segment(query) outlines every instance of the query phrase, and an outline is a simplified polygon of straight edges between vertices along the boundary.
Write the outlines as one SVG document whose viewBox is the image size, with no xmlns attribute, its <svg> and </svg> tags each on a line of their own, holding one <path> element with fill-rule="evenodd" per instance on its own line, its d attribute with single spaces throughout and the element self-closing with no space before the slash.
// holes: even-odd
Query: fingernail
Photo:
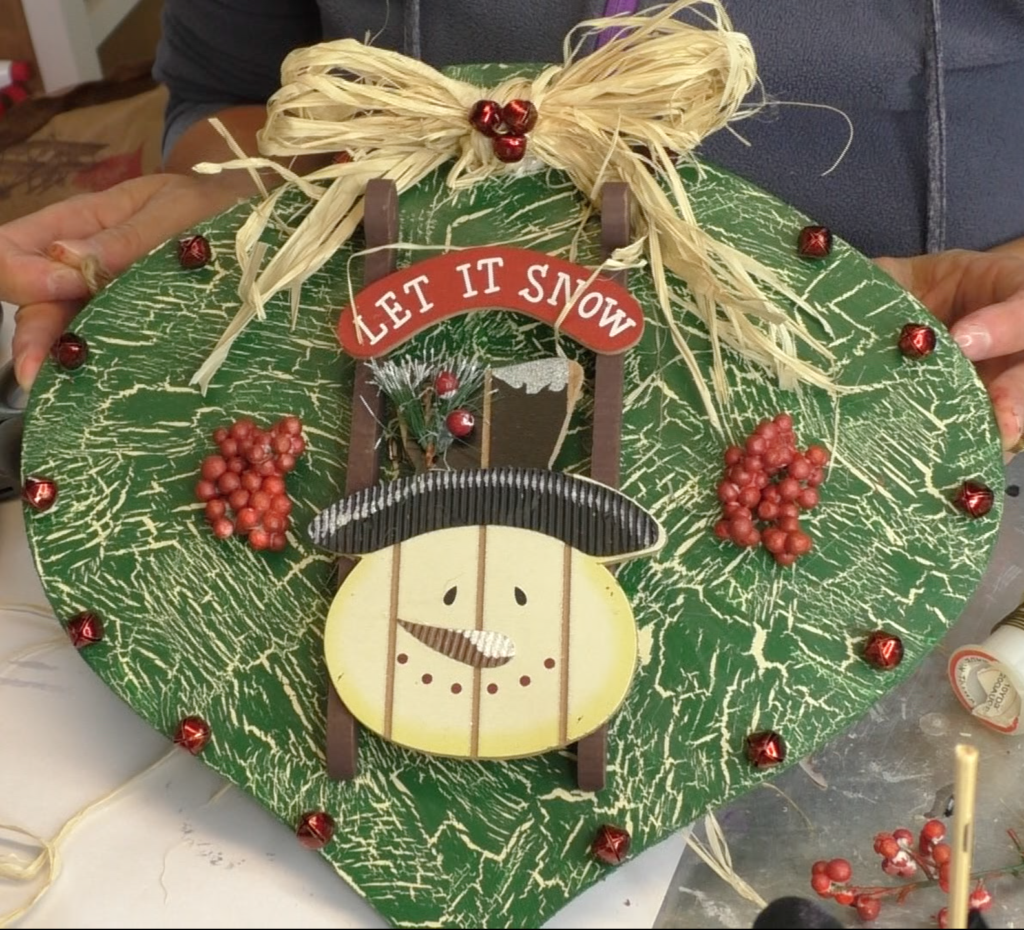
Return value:
<svg viewBox="0 0 1024 930">
<path fill-rule="evenodd" d="M 59 240 L 54 242 L 47 248 L 46 252 L 47 256 L 55 261 L 75 266 L 81 261 L 82 256 L 77 250 L 72 248 L 65 242 Z"/>
<path fill-rule="evenodd" d="M 51 298 L 58 299 L 68 299 L 83 296 L 87 293 L 86 285 L 81 273 L 73 268 L 67 267 L 56 269 L 50 273 L 47 282 Z"/>
<path fill-rule="evenodd" d="M 987 329 L 978 325 L 970 324 L 957 330 L 954 334 L 954 340 L 969 359 L 985 358 L 992 340 Z"/>
</svg>

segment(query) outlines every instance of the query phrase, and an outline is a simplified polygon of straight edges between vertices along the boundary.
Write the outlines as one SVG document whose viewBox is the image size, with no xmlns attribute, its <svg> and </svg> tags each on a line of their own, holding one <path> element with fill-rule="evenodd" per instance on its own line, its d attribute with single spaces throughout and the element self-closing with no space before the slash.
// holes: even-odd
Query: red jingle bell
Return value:
<svg viewBox="0 0 1024 930">
<path fill-rule="evenodd" d="M 475 428 L 475 416 L 468 410 L 461 408 L 450 412 L 445 421 L 447 429 L 455 437 L 461 439 L 468 437 Z"/>
<path fill-rule="evenodd" d="M 522 160 L 526 153 L 527 141 L 526 136 L 513 134 L 496 135 L 492 141 L 494 153 L 498 160 L 507 163 L 514 163 Z"/>
<path fill-rule="evenodd" d="M 533 101 L 518 99 L 513 99 L 502 108 L 502 117 L 505 125 L 510 133 L 518 135 L 524 135 L 528 133 L 535 127 L 538 117 L 538 111 Z"/>
<path fill-rule="evenodd" d="M 501 105 L 497 102 L 492 100 L 479 100 L 473 106 L 469 115 L 469 121 L 474 128 L 489 137 L 496 135 L 502 123 L 503 118 Z"/>
<path fill-rule="evenodd" d="M 30 476 L 26 478 L 22 490 L 22 497 L 25 502 L 36 511 L 41 512 L 48 510 L 55 503 L 57 496 L 57 486 L 55 480 L 45 477 Z"/>
<path fill-rule="evenodd" d="M 84 611 L 74 616 L 68 621 L 66 629 L 73 645 L 79 649 L 98 642 L 102 640 L 104 633 L 102 619 L 96 614 L 90 611 Z"/>
<path fill-rule="evenodd" d="M 786 754 L 786 747 L 782 736 L 774 731 L 762 731 L 746 736 L 746 757 L 755 767 L 764 768 L 776 765 L 784 761 Z"/>
<path fill-rule="evenodd" d="M 185 749 L 193 755 L 198 755 L 205 747 L 209 741 L 211 734 L 210 726 L 203 718 L 196 716 L 186 716 L 180 721 L 173 738 L 174 742 Z"/>
<path fill-rule="evenodd" d="M 802 257 L 816 259 L 827 257 L 830 253 L 832 248 L 832 233 L 827 227 L 818 225 L 810 225 L 802 228 L 798 237 L 798 252 Z"/>
<path fill-rule="evenodd" d="M 300 843 L 308 849 L 321 849 L 332 839 L 335 829 L 335 819 L 329 814 L 322 811 L 313 811 L 302 814 L 296 829 L 296 835 Z"/>
<path fill-rule="evenodd" d="M 980 482 L 970 481 L 965 481 L 957 491 L 953 502 L 956 507 L 973 518 L 984 516 L 992 509 L 994 502 L 994 493 L 990 488 Z"/>
<path fill-rule="evenodd" d="M 599 828 L 591 846 L 591 851 L 594 857 L 605 864 L 614 866 L 618 865 L 626 859 L 630 850 L 631 838 L 629 832 L 619 827 L 609 824 L 604 824 Z"/>
<path fill-rule="evenodd" d="M 437 375 L 434 385 L 434 390 L 438 397 L 445 399 L 452 397 L 456 392 L 460 385 L 458 377 L 451 371 L 442 371 Z"/>
<path fill-rule="evenodd" d="M 86 340 L 74 332 L 64 332 L 53 344 L 50 351 L 51 357 L 60 369 L 72 371 L 81 367 L 87 360 L 89 352 Z"/>
<path fill-rule="evenodd" d="M 178 247 L 178 258 L 180 266 L 187 270 L 194 270 L 204 267 L 210 260 L 213 255 L 208 241 L 204 236 L 196 234 L 179 240 Z"/>
<path fill-rule="evenodd" d="M 864 657 L 867 662 L 878 669 L 887 670 L 895 668 L 902 662 L 904 655 L 904 648 L 900 637 L 882 630 L 871 632 L 865 644 L 863 652 Z"/>
<path fill-rule="evenodd" d="M 923 324 L 909 323 L 902 328 L 898 342 L 899 349 L 905 357 L 916 359 L 923 358 L 931 354 L 936 348 L 936 335 L 935 330 Z"/>
</svg>

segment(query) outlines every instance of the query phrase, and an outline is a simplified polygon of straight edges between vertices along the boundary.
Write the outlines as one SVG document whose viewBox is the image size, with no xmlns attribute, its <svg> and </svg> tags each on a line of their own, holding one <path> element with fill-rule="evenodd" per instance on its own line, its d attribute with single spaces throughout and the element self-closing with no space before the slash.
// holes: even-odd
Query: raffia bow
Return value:
<svg viewBox="0 0 1024 930">
<path fill-rule="evenodd" d="M 634 233 L 644 242 L 660 308 L 678 351 L 692 371 L 714 424 L 719 422 L 712 390 L 724 404 L 728 394 L 720 346 L 724 344 L 775 372 L 785 387 L 799 381 L 832 388 L 827 374 L 797 357 L 800 342 L 828 360 L 830 352 L 811 336 L 800 316 L 779 305 L 780 296 L 813 315 L 814 310 L 770 269 L 700 229 L 675 166 L 709 134 L 754 111 L 741 105 L 756 80 L 755 58 L 747 36 L 735 32 L 719 0 L 680 0 L 643 14 L 586 21 L 565 39 L 564 64 L 547 67 L 533 79 L 514 77 L 489 90 L 453 79 L 418 61 L 347 39 L 293 51 L 282 65 L 282 87 L 269 101 L 267 122 L 259 136 L 262 158 L 241 157 L 228 163 L 198 165 L 195 170 L 211 174 L 228 168 L 277 171 L 286 183 L 260 201 L 237 234 L 237 257 L 243 268 L 242 307 L 193 381 L 205 389 L 236 337 L 276 293 L 291 288 L 294 314 L 300 285 L 349 240 L 363 217 L 363 193 L 369 178 L 391 178 L 402 192 L 451 161 L 446 184 L 455 190 L 525 168 L 498 161 L 489 139 L 471 126 L 467 115 L 478 100 L 532 100 L 540 115 L 528 138 L 528 158 L 535 166 L 561 169 L 598 210 L 601 186 L 607 181 L 624 180 L 632 191 Z M 260 271 L 264 250 L 257 246 L 283 192 L 298 188 L 313 202 L 309 211 Z M 710 333 L 714 359 L 711 385 L 707 385 L 680 326 L 681 311 L 694 311 Z M 351 162 L 328 165 L 301 178 L 273 158 L 348 152 Z M 615 26 L 619 34 L 592 54 L 579 57 L 580 38 Z M 704 22 L 700 27 L 679 20 L 675 16 L 691 6 Z M 666 270 L 686 283 L 686 288 L 671 286 Z"/>
</svg>

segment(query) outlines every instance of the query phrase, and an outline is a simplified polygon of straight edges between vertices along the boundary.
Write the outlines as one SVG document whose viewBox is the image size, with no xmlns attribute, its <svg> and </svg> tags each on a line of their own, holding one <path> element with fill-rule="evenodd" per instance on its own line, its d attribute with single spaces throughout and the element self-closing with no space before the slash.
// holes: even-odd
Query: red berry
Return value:
<svg viewBox="0 0 1024 930">
<path fill-rule="evenodd" d="M 881 832 L 875 835 L 873 848 L 876 853 L 882 853 L 883 848 L 882 844 L 892 838 L 892 834 Z"/>
<path fill-rule="evenodd" d="M 279 454 L 291 452 L 293 439 L 288 436 L 276 436 L 271 443 L 271 447 L 274 453 Z"/>
<path fill-rule="evenodd" d="M 858 916 L 862 921 L 869 922 L 875 920 L 880 914 L 881 904 L 878 898 L 862 894 L 855 898 L 854 903 Z"/>
<path fill-rule="evenodd" d="M 798 481 L 804 481 L 809 477 L 812 466 L 804 456 L 800 454 L 794 454 L 787 468 L 788 475 Z"/>
<path fill-rule="evenodd" d="M 807 534 L 799 530 L 795 530 L 787 533 L 786 549 L 788 552 L 799 557 L 806 554 L 811 550 L 813 543 L 811 537 Z"/>
<path fill-rule="evenodd" d="M 946 834 L 946 827 L 940 820 L 934 819 L 930 819 L 922 827 L 920 833 L 920 839 L 933 843 L 942 839 Z"/>
<path fill-rule="evenodd" d="M 984 885 L 982 881 L 979 881 L 974 891 L 971 892 L 969 899 L 969 909 L 983 912 L 988 910 L 992 907 L 993 899 L 991 894 Z"/>
<path fill-rule="evenodd" d="M 240 488 L 241 483 L 239 475 L 233 471 L 226 471 L 217 481 L 217 488 L 223 494 L 228 495 Z"/>
<path fill-rule="evenodd" d="M 772 502 L 777 504 L 781 503 L 781 497 L 776 484 L 770 484 L 764 488 L 762 494 L 762 500 Z"/>
<path fill-rule="evenodd" d="M 525 134 L 531 131 L 536 124 L 539 115 L 536 105 L 531 101 L 523 99 L 513 99 L 502 107 L 502 117 L 504 123 L 512 133 Z"/>
<path fill-rule="evenodd" d="M 778 482 L 779 492 L 783 501 L 795 501 L 801 490 L 799 483 L 795 478 L 787 477 Z"/>
<path fill-rule="evenodd" d="M 446 426 L 451 434 L 457 438 L 466 438 L 472 433 L 475 426 L 475 416 L 468 410 L 460 408 L 449 413 L 445 421 Z"/>
<path fill-rule="evenodd" d="M 434 389 L 437 396 L 443 399 L 447 399 L 453 396 L 459 388 L 460 384 L 456 375 L 450 371 L 442 371 L 436 377 L 434 383 Z"/>
<path fill-rule="evenodd" d="M 271 534 L 278 533 L 284 533 L 287 528 L 288 522 L 288 517 L 271 509 L 263 515 L 262 523 L 264 528 Z"/>
<path fill-rule="evenodd" d="M 265 478 L 278 475 L 278 464 L 272 459 L 269 458 L 256 467 L 256 473 Z"/>
<path fill-rule="evenodd" d="M 779 428 L 772 420 L 763 420 L 758 425 L 755 432 L 766 440 L 769 444 L 779 436 Z"/>
<path fill-rule="evenodd" d="M 285 481 L 280 475 L 272 475 L 262 480 L 262 490 L 273 496 L 285 493 Z"/>
<path fill-rule="evenodd" d="M 948 907 L 943 907 L 936 915 L 936 921 L 940 930 L 946 930 L 948 927 L 949 916 L 948 918 Z M 945 889 L 948 893 L 948 889 Z"/>
<path fill-rule="evenodd" d="M 253 550 L 261 551 L 268 548 L 270 541 L 270 535 L 263 528 L 255 528 L 249 534 L 249 544 Z"/>
<path fill-rule="evenodd" d="M 836 858 L 829 861 L 826 868 L 826 873 L 832 881 L 839 883 L 845 883 L 852 877 L 852 867 L 848 860 L 841 858 Z"/>
<path fill-rule="evenodd" d="M 527 144 L 526 136 L 509 133 L 504 135 L 500 135 L 492 137 L 492 148 L 497 159 L 505 163 L 513 163 L 521 161 L 526 154 Z"/>
<path fill-rule="evenodd" d="M 229 435 L 218 443 L 221 454 L 226 459 L 230 459 L 236 457 L 239 453 L 239 443 L 237 439 Z"/>
<path fill-rule="evenodd" d="M 811 878 L 811 886 L 816 893 L 823 897 L 830 897 L 831 888 L 832 882 L 825 873 L 814 873 Z"/>
<path fill-rule="evenodd" d="M 792 430 L 793 423 L 792 418 L 789 414 L 782 413 L 775 416 L 773 420 L 774 424 L 781 430 L 787 432 Z"/>
<path fill-rule="evenodd" d="M 810 259 L 821 259 L 826 257 L 831 253 L 833 236 L 831 232 L 827 227 L 819 225 L 807 225 L 799 231 L 797 248 L 800 256 Z"/>
<path fill-rule="evenodd" d="M 214 443 L 219 445 L 229 437 L 229 430 L 225 427 L 219 427 L 213 431 L 212 436 Z"/>
<path fill-rule="evenodd" d="M 486 136 L 493 137 L 497 132 L 503 121 L 502 105 L 495 101 L 481 99 L 474 104 L 469 113 L 469 121 L 473 127 Z"/>
<path fill-rule="evenodd" d="M 950 861 L 951 857 L 951 849 L 949 845 L 945 843 L 938 843 L 931 849 L 931 856 L 936 865 L 940 866 Z"/>
<path fill-rule="evenodd" d="M 818 860 L 813 863 L 811 870 L 812 874 L 826 873 L 828 864 L 827 860 Z"/>
<path fill-rule="evenodd" d="M 271 533 L 269 539 L 269 543 L 268 547 L 270 551 L 279 552 L 284 550 L 287 545 L 287 537 L 282 533 Z"/>
<path fill-rule="evenodd" d="M 807 485 L 811 487 L 819 487 L 824 481 L 824 469 L 820 466 L 812 467 L 811 472 L 807 479 Z"/>
<path fill-rule="evenodd" d="M 233 535 L 234 529 L 232 521 L 223 516 L 215 522 L 212 527 L 214 535 L 220 539 L 226 539 Z"/>
<path fill-rule="evenodd" d="M 739 495 L 740 490 L 739 486 L 730 481 L 721 481 L 717 487 L 717 495 L 719 500 L 723 503 L 729 503 L 736 500 Z"/>
<path fill-rule="evenodd" d="M 729 479 L 740 488 L 749 485 L 753 479 L 753 474 L 745 467 L 745 463 L 741 463 L 729 469 Z"/>
<path fill-rule="evenodd" d="M 285 493 L 274 496 L 270 504 L 270 510 L 286 517 L 291 512 L 293 505 L 291 500 Z"/>
<path fill-rule="evenodd" d="M 847 891 L 843 891 L 835 894 L 834 899 L 836 903 L 844 906 L 848 906 L 852 905 L 855 899 L 855 895 L 851 892 Z"/>
<path fill-rule="evenodd" d="M 798 518 L 800 513 L 799 505 L 794 501 L 785 501 L 779 505 L 779 516 L 787 518 Z"/>
<path fill-rule="evenodd" d="M 237 475 L 241 475 L 246 469 L 246 460 L 241 456 L 236 456 L 228 460 L 228 471 L 235 473 Z"/>
<path fill-rule="evenodd" d="M 246 459 L 253 465 L 258 465 L 268 459 L 271 453 L 270 449 L 263 443 L 250 443 L 245 452 Z"/>
<path fill-rule="evenodd" d="M 218 489 L 216 485 L 213 481 L 203 479 L 196 483 L 195 493 L 198 500 L 206 503 L 218 495 Z"/>
<path fill-rule="evenodd" d="M 939 871 L 938 878 L 940 889 L 945 893 L 949 894 L 949 887 L 951 863 L 948 860 L 939 866 Z"/>
<path fill-rule="evenodd" d="M 207 501 L 205 509 L 205 517 L 211 524 L 226 515 L 227 505 L 222 498 L 217 497 Z"/>
<path fill-rule="evenodd" d="M 246 507 L 251 497 L 250 493 L 241 487 L 231 492 L 228 496 L 228 502 L 236 514 L 242 509 Z"/>
<path fill-rule="evenodd" d="M 727 467 L 737 464 L 743 460 L 744 456 L 744 451 L 738 446 L 728 446 L 724 453 L 724 461 Z"/>
<path fill-rule="evenodd" d="M 725 519 L 721 519 L 715 523 L 714 530 L 716 536 L 721 539 L 726 540 L 731 540 L 731 525 L 729 520 Z"/>
<path fill-rule="evenodd" d="M 773 501 L 767 500 L 762 500 L 757 509 L 758 516 L 763 520 L 770 521 L 776 519 L 779 515 L 779 505 Z"/>
<path fill-rule="evenodd" d="M 291 441 L 291 449 L 290 447 L 291 454 L 297 457 L 303 454 L 306 446 L 305 439 L 301 436 L 294 436 Z"/>
<path fill-rule="evenodd" d="M 736 517 L 731 520 L 730 534 L 733 541 L 739 545 L 745 545 L 744 540 L 749 537 L 750 533 L 755 531 L 751 520 L 741 517 Z"/>
<path fill-rule="evenodd" d="M 756 508 L 761 500 L 761 494 L 760 489 L 753 485 L 748 485 L 740 490 L 737 500 L 741 505 L 750 509 Z"/>
<path fill-rule="evenodd" d="M 799 519 L 795 516 L 787 515 L 783 515 L 780 507 L 780 516 L 776 522 L 777 527 L 787 533 L 795 532 L 800 530 Z"/>
<path fill-rule="evenodd" d="M 771 527 L 764 530 L 762 534 L 762 541 L 766 549 L 771 553 L 775 555 L 785 552 L 787 536 L 786 532 L 776 527 Z"/>
<path fill-rule="evenodd" d="M 241 487 L 245 490 L 251 493 L 260 490 L 266 480 L 259 476 L 258 472 L 251 469 L 247 469 L 240 475 Z"/>
<path fill-rule="evenodd" d="M 237 440 L 241 440 L 250 436 L 254 428 L 254 423 L 249 418 L 240 418 L 231 426 L 229 430 L 231 437 Z"/>
<path fill-rule="evenodd" d="M 808 510 L 812 509 L 820 503 L 820 495 L 816 488 L 810 487 L 801 489 L 796 498 L 796 503 L 803 509 Z"/>
<path fill-rule="evenodd" d="M 730 520 L 738 518 L 753 520 L 753 513 L 747 508 L 742 507 L 738 502 L 731 502 L 723 506 L 723 515 Z"/>
<path fill-rule="evenodd" d="M 751 455 L 760 456 L 764 454 L 768 445 L 764 438 L 755 434 L 751 436 L 746 440 L 745 447 L 747 453 Z"/>
<path fill-rule="evenodd" d="M 238 510 L 236 520 L 236 528 L 238 532 L 243 534 L 249 532 L 259 525 L 260 521 L 260 515 L 253 507 L 244 507 Z"/>
<path fill-rule="evenodd" d="M 754 476 L 763 471 L 764 467 L 763 460 L 763 456 L 758 454 L 753 454 L 751 455 L 747 455 L 744 459 L 744 464 L 746 468 Z"/>
<path fill-rule="evenodd" d="M 909 829 L 902 828 L 893 831 L 893 836 L 897 843 L 903 848 L 910 848 L 913 842 L 913 835 Z"/>
<path fill-rule="evenodd" d="M 293 470 L 296 464 L 296 456 L 290 453 L 283 453 L 276 458 L 276 468 L 281 473 L 287 473 Z"/>
<path fill-rule="evenodd" d="M 812 466 L 823 466 L 828 463 L 830 455 L 827 449 L 819 445 L 813 445 L 808 447 L 805 452 L 805 456 Z"/>
<path fill-rule="evenodd" d="M 261 514 L 268 510 L 276 497 L 273 497 L 266 491 L 262 489 L 251 496 L 249 503 L 257 512 Z"/>
<path fill-rule="evenodd" d="M 297 416 L 293 415 L 289 415 L 281 419 L 276 425 L 279 432 L 292 437 L 296 437 L 300 435 L 303 427 L 301 419 Z"/>
<path fill-rule="evenodd" d="M 227 469 L 227 464 L 224 458 L 219 455 L 212 455 L 203 460 L 201 467 L 201 474 L 204 479 L 211 481 L 216 481 Z"/>
<path fill-rule="evenodd" d="M 788 567 L 794 565 L 798 557 L 789 552 L 781 552 L 779 553 L 774 553 L 773 556 L 776 562 L 783 567 Z"/>
<path fill-rule="evenodd" d="M 887 836 L 881 843 L 879 848 L 875 848 L 884 858 L 891 859 L 899 853 L 899 847 L 896 841 L 892 836 Z"/>
</svg>

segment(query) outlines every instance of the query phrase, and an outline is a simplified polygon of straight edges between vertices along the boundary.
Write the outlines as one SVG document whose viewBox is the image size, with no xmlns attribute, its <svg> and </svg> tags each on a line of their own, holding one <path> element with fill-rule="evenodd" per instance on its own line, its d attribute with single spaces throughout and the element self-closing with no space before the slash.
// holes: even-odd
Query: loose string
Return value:
<svg viewBox="0 0 1024 930">
<path fill-rule="evenodd" d="M 802 382 L 837 391 L 826 369 L 833 362 L 829 349 L 811 334 L 799 311 L 816 318 L 816 310 L 774 271 L 699 227 L 676 165 L 695 162 L 691 153 L 707 135 L 755 112 L 741 104 L 756 80 L 754 53 L 746 36 L 733 31 L 721 0 L 680 0 L 644 13 L 585 21 L 565 39 L 563 64 L 549 66 L 531 80 L 515 76 L 488 90 L 453 78 L 401 54 L 348 40 L 324 43 L 290 53 L 282 68 L 282 87 L 269 101 L 267 122 L 258 138 L 263 156 L 195 166 L 198 172 L 270 169 L 285 182 L 258 203 L 237 234 L 236 253 L 245 277 L 252 262 L 253 247 L 276 218 L 282 196 L 297 190 L 309 199 L 309 210 L 253 278 L 234 319 L 192 380 L 205 391 L 237 336 L 278 292 L 291 290 L 294 305 L 299 287 L 349 241 L 363 217 L 363 193 L 370 178 L 393 180 L 400 194 L 449 162 L 446 184 L 451 191 L 462 191 L 484 181 L 550 167 L 565 173 L 598 210 L 603 182 L 621 180 L 631 188 L 633 234 L 645 243 L 660 314 L 678 354 L 695 378 L 713 426 L 721 426 L 718 407 L 729 403 L 722 346 L 772 371 L 786 388 Z M 515 166 L 497 160 L 488 138 L 471 127 L 467 114 L 479 99 L 531 99 L 541 115 L 529 136 L 527 158 Z M 679 320 L 688 312 L 697 315 L 711 336 L 713 369 L 710 388 Z M 301 178 L 276 162 L 304 155 L 347 153 L 351 161 L 327 165 Z M 590 55 L 579 57 L 578 33 L 597 34 L 612 26 L 616 35 Z M 699 27 L 674 18 L 690 8 L 706 21 Z M 815 365 L 798 357 L 801 345 L 819 358 Z M 668 274 L 686 284 L 669 283 Z"/>
<path fill-rule="evenodd" d="M 17 825 L 0 823 L 0 832 L 12 833 L 23 837 L 40 850 L 33 856 L 28 857 L 12 853 L 0 856 L 0 879 L 26 882 L 37 878 L 42 872 L 45 876 L 42 883 L 25 903 L 0 915 L 0 927 L 5 927 L 29 913 L 48 892 L 58 877 L 61 865 L 61 846 L 73 830 L 92 813 L 107 805 L 130 787 L 147 776 L 179 751 L 174 747 L 119 786 L 86 805 L 68 819 L 51 840 L 47 840 Z"/>
</svg>

